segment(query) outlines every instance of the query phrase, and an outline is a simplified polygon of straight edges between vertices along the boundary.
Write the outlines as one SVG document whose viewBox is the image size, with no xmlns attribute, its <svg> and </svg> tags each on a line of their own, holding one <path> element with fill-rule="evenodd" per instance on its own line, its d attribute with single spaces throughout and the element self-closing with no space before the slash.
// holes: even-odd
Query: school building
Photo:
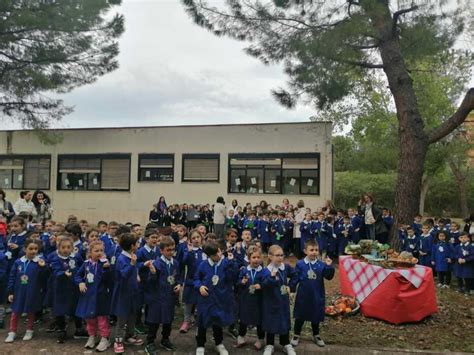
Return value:
<svg viewBox="0 0 474 355">
<path fill-rule="evenodd" d="M 0 131 L 0 187 L 6 191 L 7 199 L 14 203 L 21 190 L 43 190 L 51 197 L 54 210 L 54 220 L 64 221 L 70 213 L 94 223 L 101 219 L 145 223 L 152 206 L 162 194 L 169 203 L 214 203 L 218 196 L 223 196 L 228 205 L 235 198 L 241 205 L 247 202 L 256 203 L 263 199 L 274 205 L 280 204 L 284 197 L 289 197 L 291 204 L 302 198 L 308 207 L 316 208 L 323 205 L 327 199 L 332 199 L 333 189 L 333 161 L 331 140 L 332 126 L 330 122 L 304 122 L 306 123 L 240 124 L 194 126 L 60 129 L 50 132 L 62 135 L 62 141 L 54 145 L 43 144 L 33 130 Z"/>
</svg>

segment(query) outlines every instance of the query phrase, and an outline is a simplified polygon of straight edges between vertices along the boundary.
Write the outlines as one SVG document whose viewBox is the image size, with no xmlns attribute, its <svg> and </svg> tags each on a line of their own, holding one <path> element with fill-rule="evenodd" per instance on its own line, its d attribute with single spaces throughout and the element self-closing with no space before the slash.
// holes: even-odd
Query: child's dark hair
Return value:
<svg viewBox="0 0 474 355">
<path fill-rule="evenodd" d="M 217 241 L 209 240 L 205 242 L 203 246 L 203 252 L 209 257 L 211 257 L 215 255 L 219 252 L 219 248 L 220 249 L 218 244 Z"/>
<path fill-rule="evenodd" d="M 82 229 L 80 225 L 77 223 L 68 223 L 65 227 L 66 232 L 67 232 L 71 234 L 76 237 L 80 237 L 82 233 Z"/>
<path fill-rule="evenodd" d="M 167 236 L 163 236 L 161 239 L 160 244 L 160 250 L 162 250 L 169 247 L 173 247 L 175 246 L 175 242 L 174 241 L 171 237 Z"/>
<path fill-rule="evenodd" d="M 119 244 L 121 248 L 125 251 L 129 252 L 132 248 L 132 246 L 136 244 L 139 238 L 139 237 L 134 234 L 130 233 L 126 233 L 122 235 L 119 241 Z"/>
<path fill-rule="evenodd" d="M 102 225 L 108 226 L 106 225 L 108 225 L 106 221 L 101 220 L 101 222 L 100 220 L 97 224 L 98 227 Z"/>
<path fill-rule="evenodd" d="M 315 247 L 315 248 L 319 249 L 319 245 L 318 244 L 315 240 L 310 239 L 305 242 L 304 247 L 305 249 L 309 247 Z"/>
<path fill-rule="evenodd" d="M 122 235 L 126 233 L 130 233 L 131 232 L 131 228 L 125 225 L 118 225 L 118 227 L 116 231 L 116 236 L 119 237 Z M 115 222 L 110 222 L 112 223 L 109 223 L 109 227 L 110 226 L 115 224 L 110 224 L 113 223 Z"/>
<path fill-rule="evenodd" d="M 151 222 L 147 224 L 145 228 L 145 230 L 152 229 L 156 229 L 160 226 L 158 224 Z"/>
<path fill-rule="evenodd" d="M 440 240 L 439 237 L 440 235 L 444 235 L 446 240 L 448 237 L 448 236 L 447 232 L 443 231 L 439 231 L 436 236 L 435 241 L 437 244 Z"/>
<path fill-rule="evenodd" d="M 468 233 L 464 231 L 460 233 L 459 237 L 463 236 L 467 236 L 471 242 L 472 238 L 469 233 Z"/>
<path fill-rule="evenodd" d="M 10 222 L 11 223 L 15 222 L 19 224 L 24 227 L 26 226 L 26 223 L 25 219 L 19 216 L 16 216 L 12 218 Z"/>
<path fill-rule="evenodd" d="M 145 231 L 144 238 L 147 239 L 152 235 L 159 235 L 159 232 L 155 229 L 148 229 Z"/>
<path fill-rule="evenodd" d="M 27 238 L 25 242 L 23 247 L 25 251 L 29 245 L 32 244 L 36 244 L 38 248 L 38 251 L 42 249 L 42 246 L 43 244 L 41 240 L 32 238 Z"/>
<path fill-rule="evenodd" d="M 206 241 L 209 240 L 216 241 L 218 239 L 216 234 L 214 233 L 208 233 L 205 235 L 205 239 Z"/>
<path fill-rule="evenodd" d="M 233 228 L 228 228 L 230 229 L 227 229 L 226 233 L 226 237 L 232 234 L 238 235 L 238 231 L 237 230 Z"/>
</svg>

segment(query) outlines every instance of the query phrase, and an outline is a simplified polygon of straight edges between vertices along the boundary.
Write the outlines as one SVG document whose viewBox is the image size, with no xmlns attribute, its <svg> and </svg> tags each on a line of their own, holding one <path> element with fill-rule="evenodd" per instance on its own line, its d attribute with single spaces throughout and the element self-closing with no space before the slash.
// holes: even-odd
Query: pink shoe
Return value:
<svg viewBox="0 0 474 355">
<path fill-rule="evenodd" d="M 124 353 L 124 347 L 122 342 L 120 342 L 116 341 L 114 344 L 114 353 L 116 354 L 120 354 Z"/>
<path fill-rule="evenodd" d="M 180 333 L 187 333 L 191 326 L 189 322 L 188 321 L 184 321 L 181 326 L 179 330 Z"/>
</svg>

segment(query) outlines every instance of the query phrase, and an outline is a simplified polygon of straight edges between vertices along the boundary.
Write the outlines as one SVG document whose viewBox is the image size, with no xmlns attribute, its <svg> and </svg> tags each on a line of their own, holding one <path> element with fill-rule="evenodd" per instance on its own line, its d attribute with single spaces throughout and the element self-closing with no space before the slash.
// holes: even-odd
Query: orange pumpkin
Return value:
<svg viewBox="0 0 474 355">
<path fill-rule="evenodd" d="M 352 309 L 348 307 L 348 309 L 347 307 L 344 311 L 345 314 L 346 312 L 346 314 L 351 312 L 352 310 Z"/>
</svg>

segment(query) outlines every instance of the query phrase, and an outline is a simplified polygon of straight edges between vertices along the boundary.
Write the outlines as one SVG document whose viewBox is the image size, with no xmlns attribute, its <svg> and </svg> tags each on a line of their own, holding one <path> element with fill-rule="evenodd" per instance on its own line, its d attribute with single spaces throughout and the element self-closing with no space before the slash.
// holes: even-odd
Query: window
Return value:
<svg viewBox="0 0 474 355">
<path fill-rule="evenodd" d="M 0 156 L 0 188 L 5 189 L 25 189 L 38 190 L 36 189 L 46 190 L 50 190 L 50 166 L 51 160 L 50 156 L 18 156 Z"/>
<path fill-rule="evenodd" d="M 182 159 L 182 182 L 219 182 L 220 175 L 219 172 L 219 166 L 220 158 L 219 154 L 183 154 Z"/>
<path fill-rule="evenodd" d="M 58 156 L 58 179 L 57 186 L 58 190 L 92 191 L 109 190 L 118 190 L 129 191 L 130 187 L 130 154 L 116 154 L 111 155 L 79 155 L 75 156 L 69 155 Z"/>
<path fill-rule="evenodd" d="M 319 194 L 319 153 L 299 153 L 277 154 L 271 154 L 233 154 L 229 155 L 229 176 L 228 189 L 229 193 L 266 194 L 283 194 L 287 195 L 296 194 Z"/>
<path fill-rule="evenodd" d="M 139 162 L 138 181 L 151 181 L 174 182 L 174 154 L 139 154 Z"/>
</svg>

